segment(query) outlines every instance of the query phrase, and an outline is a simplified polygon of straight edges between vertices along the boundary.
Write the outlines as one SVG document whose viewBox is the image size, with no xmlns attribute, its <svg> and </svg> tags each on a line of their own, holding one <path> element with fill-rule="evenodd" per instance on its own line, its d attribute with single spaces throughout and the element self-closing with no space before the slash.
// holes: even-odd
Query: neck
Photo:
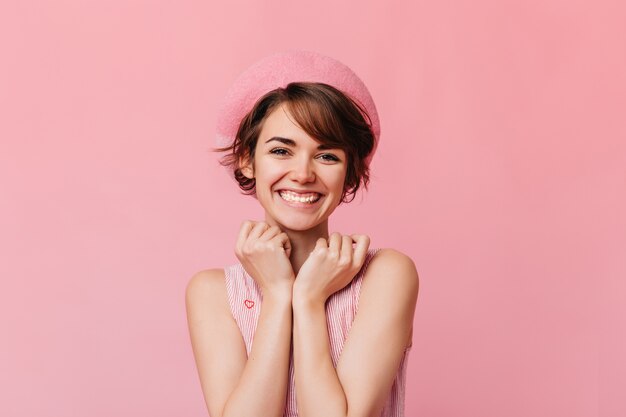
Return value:
<svg viewBox="0 0 626 417">
<path fill-rule="evenodd" d="M 290 261 L 295 275 L 297 275 L 301 267 L 307 259 L 310 253 L 314 250 L 316 243 L 319 238 L 323 238 L 327 240 L 329 235 L 328 230 L 328 219 L 313 228 L 304 231 L 288 229 L 280 225 L 277 225 L 288 235 L 291 246 Z M 270 219 L 266 218 L 266 221 L 270 224 L 275 224 Z"/>
</svg>

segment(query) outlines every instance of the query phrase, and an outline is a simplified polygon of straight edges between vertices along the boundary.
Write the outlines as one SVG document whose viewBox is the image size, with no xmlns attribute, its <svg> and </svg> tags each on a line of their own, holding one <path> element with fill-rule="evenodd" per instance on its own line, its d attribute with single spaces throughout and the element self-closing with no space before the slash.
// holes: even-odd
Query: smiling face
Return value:
<svg viewBox="0 0 626 417">
<path fill-rule="evenodd" d="M 346 154 L 342 149 L 329 149 L 313 138 L 294 122 L 293 118 L 285 104 L 281 104 L 267 116 L 260 133 L 256 146 L 252 163 L 243 165 L 241 171 L 246 177 L 255 179 L 256 189 L 256 197 L 265 210 L 267 222 L 278 226 L 284 230 L 304 231 L 327 225 L 328 218 L 339 204 L 342 197 L 347 169 Z"/>
</svg>

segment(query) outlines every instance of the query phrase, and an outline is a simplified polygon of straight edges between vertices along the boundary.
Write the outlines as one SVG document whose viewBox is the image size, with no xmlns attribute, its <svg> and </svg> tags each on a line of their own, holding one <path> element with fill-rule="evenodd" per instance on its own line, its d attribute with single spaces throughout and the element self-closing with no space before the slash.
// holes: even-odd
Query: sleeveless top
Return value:
<svg viewBox="0 0 626 417">
<path fill-rule="evenodd" d="M 247 274 L 240 263 L 224 268 L 228 300 L 231 311 L 243 337 L 248 355 L 250 354 L 255 331 L 257 326 L 262 300 L 262 294 L 260 288 L 251 276 Z M 326 313 L 330 350 L 332 361 L 335 368 L 357 311 L 360 291 L 364 274 L 370 261 L 379 249 L 369 249 L 364 263 L 361 269 L 347 286 L 330 296 L 326 303 Z M 410 347 L 407 347 L 400 364 L 387 400 L 380 417 L 404 417 L 405 382 L 407 362 Z M 293 347 L 290 354 L 289 379 L 284 417 L 298 417 L 293 362 Z"/>
</svg>

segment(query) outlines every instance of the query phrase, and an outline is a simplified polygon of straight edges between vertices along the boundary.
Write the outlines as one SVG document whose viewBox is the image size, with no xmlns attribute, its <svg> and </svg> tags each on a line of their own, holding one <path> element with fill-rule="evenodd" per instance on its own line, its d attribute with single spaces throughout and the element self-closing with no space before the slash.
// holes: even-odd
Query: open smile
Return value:
<svg viewBox="0 0 626 417">
<path fill-rule="evenodd" d="M 285 190 L 283 189 L 276 192 L 282 201 L 288 205 L 292 207 L 301 208 L 305 208 L 314 207 L 318 205 L 317 203 L 321 201 L 324 196 L 323 194 L 315 192 L 297 192 L 290 190 Z"/>
</svg>

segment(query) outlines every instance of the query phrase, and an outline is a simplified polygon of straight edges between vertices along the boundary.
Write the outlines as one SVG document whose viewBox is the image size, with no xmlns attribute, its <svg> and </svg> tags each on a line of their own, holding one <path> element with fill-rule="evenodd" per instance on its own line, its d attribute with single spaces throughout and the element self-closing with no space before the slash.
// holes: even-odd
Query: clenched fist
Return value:
<svg viewBox="0 0 626 417">
<path fill-rule="evenodd" d="M 328 242 L 323 238 L 318 239 L 315 247 L 299 271 L 294 286 L 294 300 L 298 298 L 316 302 L 324 302 L 334 293 L 340 290 L 350 283 L 361 268 L 365 260 L 369 246 L 369 237 L 365 235 L 342 235 L 338 233 L 332 233 L 329 237 Z M 353 248 L 353 243 L 357 244 Z"/>
<path fill-rule="evenodd" d="M 295 278 L 293 269 L 289 259 L 291 247 L 287 234 L 283 232 L 276 226 L 271 226 L 265 222 L 244 221 L 241 226 L 235 250 L 236 255 L 246 271 L 258 284 L 264 295 L 271 294 L 291 294 L 293 283 Z"/>
</svg>

